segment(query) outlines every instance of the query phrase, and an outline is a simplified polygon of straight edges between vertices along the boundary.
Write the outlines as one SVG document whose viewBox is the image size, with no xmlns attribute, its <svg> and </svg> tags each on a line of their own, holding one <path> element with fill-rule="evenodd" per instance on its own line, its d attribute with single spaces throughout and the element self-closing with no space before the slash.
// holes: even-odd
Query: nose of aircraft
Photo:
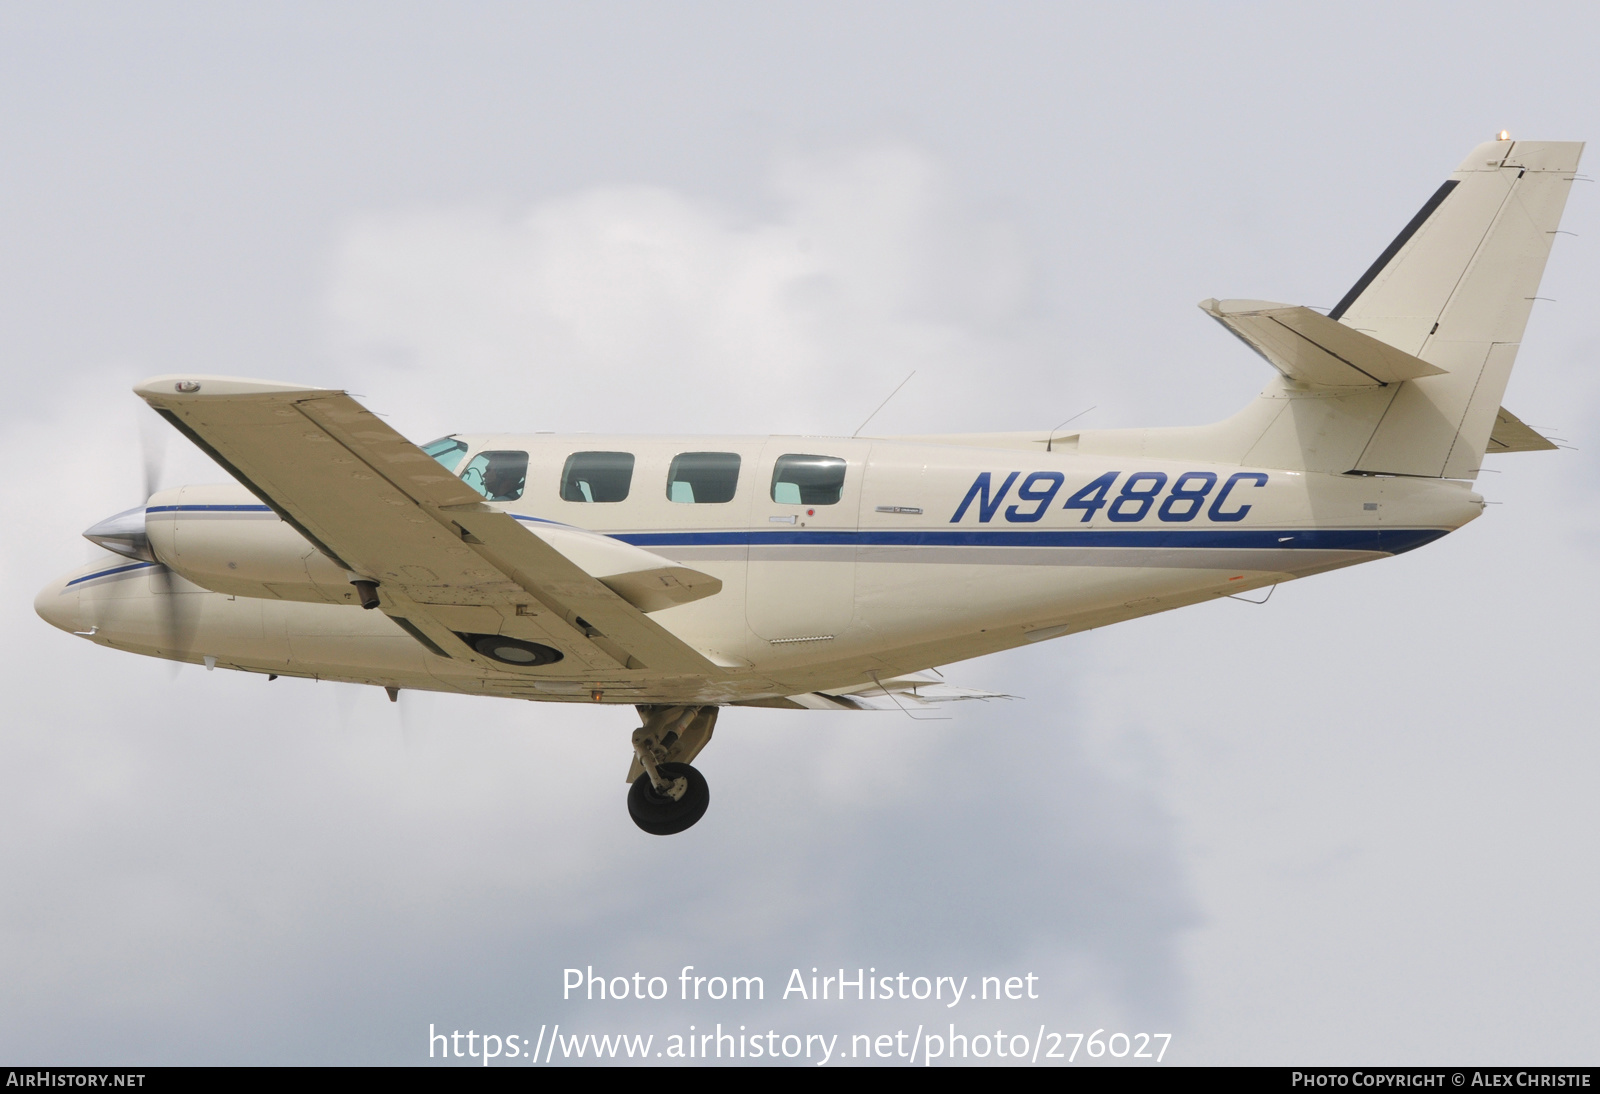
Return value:
<svg viewBox="0 0 1600 1094">
<path fill-rule="evenodd" d="M 80 594 L 67 584 L 68 578 L 60 578 L 44 587 L 37 595 L 34 602 L 36 613 L 48 623 L 65 631 L 78 632 L 84 629 L 80 624 Z"/>
<path fill-rule="evenodd" d="M 98 563 L 53 581 L 36 595 L 34 605 L 36 613 L 47 622 L 65 631 L 85 635 L 97 629 L 87 621 L 98 614 L 92 607 L 85 611 L 80 583 L 97 576 L 95 569 L 105 570 L 103 564 Z M 150 545 L 145 526 L 146 506 L 137 506 L 99 522 L 82 533 L 86 538 L 109 551 L 137 561 L 154 562 L 158 560 Z M 123 570 L 139 568 L 123 566 Z"/>
</svg>

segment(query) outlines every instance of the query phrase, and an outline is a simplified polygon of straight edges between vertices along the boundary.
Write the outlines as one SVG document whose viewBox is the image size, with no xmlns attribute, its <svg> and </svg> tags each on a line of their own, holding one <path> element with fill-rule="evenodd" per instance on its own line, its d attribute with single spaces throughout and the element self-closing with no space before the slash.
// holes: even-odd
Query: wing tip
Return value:
<svg viewBox="0 0 1600 1094">
<path fill-rule="evenodd" d="M 134 386 L 133 392 L 148 402 L 165 404 L 181 400 L 223 396 L 230 396 L 308 394 L 330 394 L 336 390 L 315 387 L 307 385 L 246 378 L 195 374 L 170 374 L 149 378 Z"/>
</svg>

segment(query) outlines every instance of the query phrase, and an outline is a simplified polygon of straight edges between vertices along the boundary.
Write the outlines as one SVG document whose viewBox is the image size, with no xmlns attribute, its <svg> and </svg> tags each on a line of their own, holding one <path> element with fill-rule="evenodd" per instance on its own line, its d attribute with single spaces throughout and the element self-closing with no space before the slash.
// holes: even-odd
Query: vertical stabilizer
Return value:
<svg viewBox="0 0 1600 1094">
<path fill-rule="evenodd" d="M 1480 144 L 1425 204 L 1325 319 L 1305 309 L 1257 301 L 1205 301 L 1200 306 L 1280 370 L 1257 399 L 1227 421 L 1199 427 L 1089 431 L 1077 435 L 1076 448 L 1087 453 L 1190 458 L 1338 474 L 1365 473 L 1458 478 L 1475 478 L 1500 414 L 1502 398 L 1584 144 L 1577 142 L 1499 142 Z M 1503 422 L 1500 452 L 1546 448 Z"/>
<path fill-rule="evenodd" d="M 1470 478 L 1480 466 L 1583 147 L 1579 142 L 1494 141 L 1475 149 L 1329 316 L 1445 370 L 1445 375 L 1422 377 L 1397 384 L 1353 469 L 1364 472 Z"/>
</svg>

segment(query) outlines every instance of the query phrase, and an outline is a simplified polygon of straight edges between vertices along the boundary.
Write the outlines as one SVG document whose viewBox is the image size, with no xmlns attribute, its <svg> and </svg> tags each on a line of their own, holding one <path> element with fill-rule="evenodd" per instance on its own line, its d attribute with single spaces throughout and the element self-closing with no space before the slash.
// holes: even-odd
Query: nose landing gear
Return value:
<svg viewBox="0 0 1600 1094">
<path fill-rule="evenodd" d="M 675 707 L 641 706 L 637 708 L 644 723 L 633 735 L 634 759 L 626 778 L 629 783 L 628 810 L 637 827 L 653 835 L 671 835 L 688 829 L 704 815 L 709 803 L 709 790 L 705 778 L 689 763 L 709 742 L 718 712 L 718 707 Z"/>
</svg>

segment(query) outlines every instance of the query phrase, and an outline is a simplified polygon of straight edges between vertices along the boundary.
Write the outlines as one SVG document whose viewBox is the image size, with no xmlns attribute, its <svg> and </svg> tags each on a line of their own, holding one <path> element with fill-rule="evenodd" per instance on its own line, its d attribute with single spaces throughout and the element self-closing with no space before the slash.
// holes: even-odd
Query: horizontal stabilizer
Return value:
<svg viewBox="0 0 1600 1094">
<path fill-rule="evenodd" d="M 1558 446 L 1528 426 L 1511 413 L 1502 407 L 1498 412 L 1489 440 L 1487 454 L 1515 452 L 1557 450 Z"/>
<path fill-rule="evenodd" d="M 1326 387 L 1377 387 L 1422 377 L 1444 374 L 1444 370 L 1305 307 L 1259 301 L 1207 299 L 1198 305 L 1291 380 Z"/>
</svg>

